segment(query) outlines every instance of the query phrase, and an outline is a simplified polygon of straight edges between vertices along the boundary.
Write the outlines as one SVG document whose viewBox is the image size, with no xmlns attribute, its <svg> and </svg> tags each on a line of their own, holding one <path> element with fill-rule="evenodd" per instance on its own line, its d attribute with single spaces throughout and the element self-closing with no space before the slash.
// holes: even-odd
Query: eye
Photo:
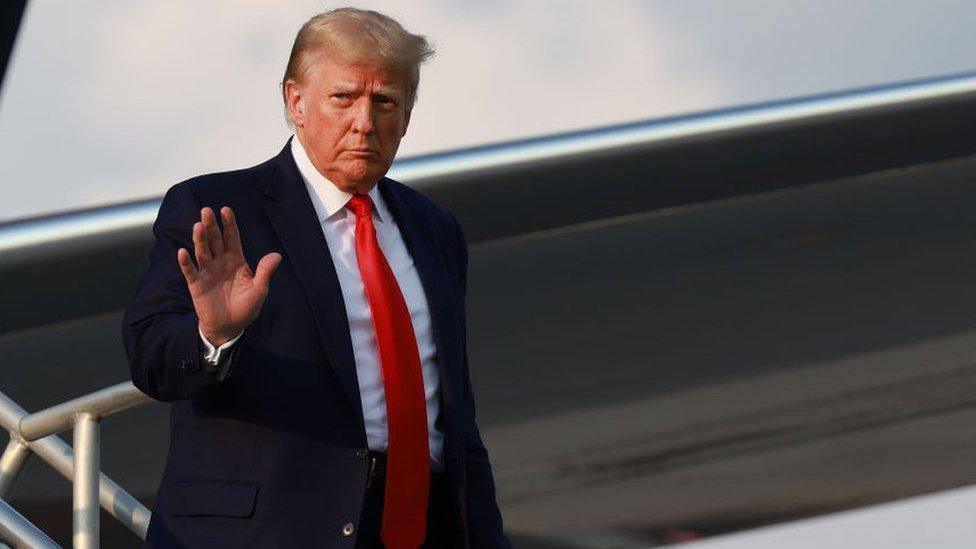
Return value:
<svg viewBox="0 0 976 549">
<path fill-rule="evenodd" d="M 389 96 L 381 95 L 376 95 L 374 98 L 375 101 L 382 106 L 387 107 L 394 107 L 397 105 L 397 101 L 393 97 Z"/>
</svg>

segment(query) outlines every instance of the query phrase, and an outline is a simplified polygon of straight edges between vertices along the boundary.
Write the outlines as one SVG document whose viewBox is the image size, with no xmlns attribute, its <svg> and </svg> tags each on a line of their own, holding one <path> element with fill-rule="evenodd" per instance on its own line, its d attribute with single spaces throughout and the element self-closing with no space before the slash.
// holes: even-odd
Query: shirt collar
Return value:
<svg viewBox="0 0 976 549">
<path fill-rule="evenodd" d="M 293 135 L 291 141 L 291 151 L 298 168 L 308 189 L 320 223 L 343 209 L 353 194 L 342 190 L 319 172 L 312 163 L 297 136 Z M 375 219 L 383 223 L 389 214 L 376 184 L 367 193 L 374 206 L 372 210 Z"/>
</svg>

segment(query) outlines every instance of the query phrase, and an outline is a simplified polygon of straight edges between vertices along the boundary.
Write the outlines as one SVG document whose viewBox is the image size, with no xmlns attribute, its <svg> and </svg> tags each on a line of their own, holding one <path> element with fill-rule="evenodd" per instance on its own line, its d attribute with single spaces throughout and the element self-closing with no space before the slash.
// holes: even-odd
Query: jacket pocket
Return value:
<svg viewBox="0 0 976 549">
<path fill-rule="evenodd" d="M 174 493 L 174 508 L 169 514 L 176 516 L 203 516 L 250 517 L 254 512 L 259 485 L 252 481 L 206 478 L 186 478 L 177 481 Z"/>
</svg>

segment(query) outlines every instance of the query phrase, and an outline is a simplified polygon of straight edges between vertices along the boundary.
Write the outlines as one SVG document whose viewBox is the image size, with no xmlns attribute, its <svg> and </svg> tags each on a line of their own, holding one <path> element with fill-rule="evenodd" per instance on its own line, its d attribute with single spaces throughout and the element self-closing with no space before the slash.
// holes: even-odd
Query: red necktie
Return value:
<svg viewBox="0 0 976 549">
<path fill-rule="evenodd" d="M 416 549 L 424 542 L 425 534 L 430 468 L 425 394 L 420 359 L 410 315 L 395 277 L 378 244 L 371 216 L 371 202 L 368 196 L 355 194 L 346 205 L 356 213 L 356 248 L 357 260 L 372 314 L 379 352 L 386 399 L 388 434 L 387 464 L 381 538 L 388 549 Z"/>
</svg>

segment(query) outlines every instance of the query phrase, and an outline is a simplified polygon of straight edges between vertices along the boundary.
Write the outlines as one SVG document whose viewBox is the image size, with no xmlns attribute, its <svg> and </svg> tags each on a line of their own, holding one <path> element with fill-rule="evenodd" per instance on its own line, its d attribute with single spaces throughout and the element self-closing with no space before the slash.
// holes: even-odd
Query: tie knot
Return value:
<svg viewBox="0 0 976 549">
<path fill-rule="evenodd" d="M 355 213 L 357 217 L 370 217 L 372 203 L 368 195 L 355 194 L 348 200 L 347 207 L 349 208 Z"/>
</svg>

